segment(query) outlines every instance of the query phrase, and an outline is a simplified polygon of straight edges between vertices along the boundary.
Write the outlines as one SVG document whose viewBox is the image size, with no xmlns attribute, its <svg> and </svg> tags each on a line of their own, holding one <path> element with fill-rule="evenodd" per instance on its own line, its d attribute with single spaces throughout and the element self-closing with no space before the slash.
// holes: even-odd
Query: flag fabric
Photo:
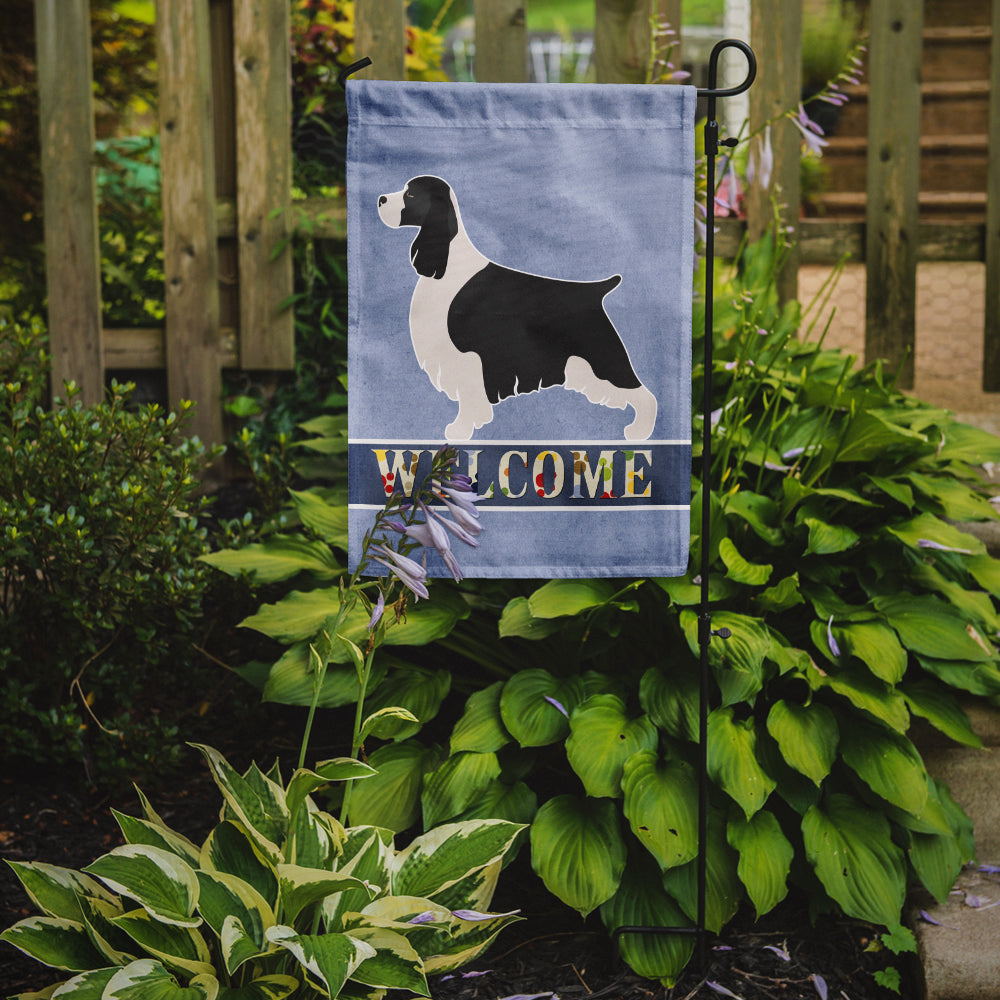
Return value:
<svg viewBox="0 0 1000 1000">
<path fill-rule="evenodd" d="M 687 567 L 691 481 L 691 317 L 694 223 L 694 88 L 675 86 L 414 83 L 348 80 L 349 494 L 350 560 L 356 566 L 364 536 L 391 491 L 410 492 L 426 473 L 436 448 L 452 443 L 481 500 L 479 546 L 460 553 L 467 577 L 615 577 L 683 575 Z M 428 574 L 447 575 L 435 552 L 428 553 Z"/>
</svg>

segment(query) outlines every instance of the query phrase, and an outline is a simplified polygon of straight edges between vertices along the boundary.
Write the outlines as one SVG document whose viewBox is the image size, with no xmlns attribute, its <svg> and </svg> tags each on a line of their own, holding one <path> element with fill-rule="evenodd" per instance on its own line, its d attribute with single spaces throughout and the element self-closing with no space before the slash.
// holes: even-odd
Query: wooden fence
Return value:
<svg viewBox="0 0 1000 1000">
<path fill-rule="evenodd" d="M 166 369 L 169 401 L 187 398 L 198 402 L 196 432 L 205 441 L 222 441 L 221 369 L 280 371 L 293 366 L 293 317 L 282 305 L 292 291 L 291 254 L 283 246 L 291 234 L 291 189 L 289 0 L 156 0 L 166 285 L 165 329 L 107 330 L 101 324 L 87 0 L 36 0 L 50 329 L 54 386 L 73 378 L 88 402 L 101 398 L 107 369 Z M 867 266 L 866 355 L 897 363 L 911 350 L 903 384 L 912 384 L 917 261 L 986 261 L 984 389 L 1000 390 L 1000 139 L 1000 0 L 993 1 L 987 214 L 985 224 L 919 222 L 918 185 L 922 0 L 870 0 L 867 214 L 864 222 L 786 218 L 798 239 L 781 279 L 783 295 L 793 296 L 799 263 L 835 262 L 847 253 Z M 751 128 L 799 102 L 802 0 L 753 0 L 751 32 L 760 72 L 750 95 Z M 641 82 L 645 76 L 650 6 L 674 25 L 681 24 L 681 0 L 595 0 L 594 60 L 598 82 Z M 476 76 L 481 81 L 521 81 L 526 73 L 525 0 L 476 0 Z M 720 255 L 732 254 L 745 228 L 757 236 L 772 218 L 771 196 L 792 207 L 799 204 L 799 136 L 792 126 L 774 130 L 776 168 L 768 189 L 749 191 L 746 223 L 726 219 L 716 243 Z M 374 59 L 367 75 L 397 80 L 404 76 L 405 0 L 357 0 L 356 51 Z M 298 207 L 316 237 L 343 238 L 344 204 L 336 201 L 310 201 Z"/>
</svg>

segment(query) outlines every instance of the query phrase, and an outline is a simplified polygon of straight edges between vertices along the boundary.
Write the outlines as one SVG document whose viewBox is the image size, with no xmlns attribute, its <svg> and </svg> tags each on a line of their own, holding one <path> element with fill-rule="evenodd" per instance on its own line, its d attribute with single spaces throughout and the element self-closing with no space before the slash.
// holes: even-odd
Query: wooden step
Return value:
<svg viewBox="0 0 1000 1000">
<path fill-rule="evenodd" d="M 988 80 L 990 76 L 990 50 L 992 31 L 989 25 L 976 25 L 968 27 L 951 26 L 926 27 L 923 34 L 923 51 L 920 76 L 925 83 L 966 80 Z"/>
<path fill-rule="evenodd" d="M 988 145 L 986 135 L 922 136 L 920 140 L 920 188 L 929 191 L 985 191 L 987 184 L 988 158 Z M 830 186 L 833 191 L 861 191 L 866 187 L 868 142 L 865 136 L 832 136 L 823 153 L 828 166 Z"/>
<path fill-rule="evenodd" d="M 943 220 L 981 223 L 985 217 L 986 201 L 986 192 L 919 192 L 919 209 L 921 220 Z M 848 192 L 831 192 L 820 195 L 815 199 L 826 217 L 833 218 L 865 220 L 867 199 L 863 191 Z"/>
</svg>

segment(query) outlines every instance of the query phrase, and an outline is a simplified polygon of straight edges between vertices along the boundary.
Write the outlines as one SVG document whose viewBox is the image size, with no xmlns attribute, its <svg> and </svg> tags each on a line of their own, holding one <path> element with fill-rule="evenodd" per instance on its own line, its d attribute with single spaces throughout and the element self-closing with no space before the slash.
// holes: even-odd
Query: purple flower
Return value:
<svg viewBox="0 0 1000 1000">
<path fill-rule="evenodd" d="M 562 714 L 568 718 L 569 714 L 566 709 L 558 700 L 551 696 L 545 695 L 543 699 L 552 705 Z"/>
<path fill-rule="evenodd" d="M 765 945 L 763 950 L 768 950 L 772 952 L 784 961 L 789 963 L 790 959 L 790 953 L 784 948 L 772 945 Z"/>
<path fill-rule="evenodd" d="M 428 508 L 428 514 L 461 541 L 472 547 L 478 547 L 478 542 L 475 537 L 482 529 L 479 525 L 474 523 L 471 530 L 467 528 L 456 520 L 448 520 L 432 508 Z"/>
<path fill-rule="evenodd" d="M 763 136 L 758 138 L 758 142 L 751 146 L 750 155 L 747 168 L 747 177 L 748 183 L 753 184 L 755 180 L 759 183 L 761 188 L 766 190 L 770 185 L 774 164 L 774 157 L 771 143 L 770 124 L 765 128 Z"/>
<path fill-rule="evenodd" d="M 799 131 L 809 152 L 821 157 L 823 148 L 829 143 L 822 137 L 824 133 L 821 127 L 809 118 L 800 102 L 798 113 L 790 118 Z"/>
<path fill-rule="evenodd" d="M 418 597 L 430 597 L 426 585 L 426 569 L 415 561 L 383 545 L 372 546 L 373 559 L 390 570 L 400 581 Z"/>
<path fill-rule="evenodd" d="M 419 925 L 436 921 L 436 914 L 432 911 L 425 911 L 410 919 L 407 923 Z"/>
<path fill-rule="evenodd" d="M 971 550 L 967 549 L 948 546 L 929 539 L 920 538 L 916 541 L 918 547 L 958 553 L 963 554 L 972 554 Z"/>
<path fill-rule="evenodd" d="M 813 974 L 810 978 L 812 979 L 815 989 L 821 1000 L 827 1000 L 828 994 L 828 988 L 824 978 L 817 974 Z"/>
<path fill-rule="evenodd" d="M 513 916 L 519 913 L 521 910 L 516 910 L 505 913 L 487 913 L 465 909 L 451 910 L 452 915 L 462 920 L 473 922 L 485 921 L 500 917 Z"/>
<path fill-rule="evenodd" d="M 715 992 L 728 997 L 735 998 L 735 1000 L 742 1000 L 742 998 L 727 988 L 716 982 L 710 981 L 706 981 L 705 985 Z"/>
<path fill-rule="evenodd" d="M 841 651 L 837 642 L 836 641 L 832 632 L 832 625 L 833 617 L 832 613 L 828 621 L 827 633 L 828 645 L 833 656 L 839 658 L 841 655 Z"/>
<path fill-rule="evenodd" d="M 384 596 L 380 589 L 378 597 L 368 624 L 367 629 L 370 633 L 376 627 L 382 616 L 384 611 Z"/>
</svg>

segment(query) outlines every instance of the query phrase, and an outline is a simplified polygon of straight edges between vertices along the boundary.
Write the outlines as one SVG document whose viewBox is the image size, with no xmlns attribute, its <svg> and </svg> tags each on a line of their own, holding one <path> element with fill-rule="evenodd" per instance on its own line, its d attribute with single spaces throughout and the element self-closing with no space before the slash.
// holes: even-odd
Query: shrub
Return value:
<svg viewBox="0 0 1000 1000">
<path fill-rule="evenodd" d="M 781 250 L 766 239 L 744 251 L 738 267 L 716 288 L 712 489 L 699 483 L 701 413 L 695 415 L 691 570 L 686 577 L 656 580 L 465 584 L 459 596 L 462 614 L 421 622 L 416 609 L 397 641 L 437 640 L 475 664 L 470 670 L 452 655 L 447 683 L 473 691 L 451 732 L 447 756 L 416 738 L 421 727 L 409 723 L 368 754 L 379 774 L 355 790 L 351 816 L 395 829 L 489 816 L 531 823 L 532 862 L 551 892 L 583 914 L 598 910 L 607 926 L 692 923 L 696 916 L 698 639 L 700 545 L 710 543 L 712 624 L 733 634 L 711 643 L 707 926 L 717 932 L 745 901 L 763 915 L 795 886 L 807 892 L 815 912 L 831 909 L 907 934 L 898 924 L 907 884 L 916 881 L 943 899 L 973 848 L 970 823 L 944 786 L 929 777 L 907 731 L 919 716 L 962 745 L 979 745 L 955 695 L 999 696 L 1000 562 L 950 522 L 995 518 L 975 465 L 1000 459 L 1000 440 L 897 391 L 878 363 L 855 369 L 853 359 L 796 337 L 804 322 L 798 303 L 779 308 L 773 281 Z M 270 580 L 296 577 L 294 591 L 245 622 L 289 644 L 288 653 L 263 676 L 265 697 L 287 702 L 309 688 L 306 632 L 312 603 L 325 585 L 288 533 L 246 553 L 269 571 L 283 553 L 292 560 Z M 394 666 L 371 690 L 371 703 L 401 705 L 426 724 L 448 691 L 427 668 Z M 622 953 L 639 973 L 671 982 L 691 955 L 690 938 L 625 936 Z M 348 664 L 328 675 L 330 703 L 350 701 Z M 712 539 L 700 539 L 702 503 L 711 504 Z M 336 516 L 307 514 L 300 494 L 304 525 L 338 524 Z M 699 354 L 696 347 L 694 400 L 701 400 Z M 318 537 L 338 548 L 343 538 L 333 531 Z"/>
<path fill-rule="evenodd" d="M 311 794 L 333 781 L 368 779 L 373 769 L 351 758 L 339 758 L 296 770 L 286 786 L 276 766 L 265 774 L 255 765 L 241 775 L 217 752 L 201 746 L 225 803 L 220 821 L 200 846 L 168 827 L 140 794 L 144 819 L 114 813 L 127 841 L 79 872 L 47 864 L 15 862 L 10 865 L 41 913 L 4 930 L 1 938 L 52 968 L 76 974 L 57 990 L 65 996 L 243 998 L 380 997 L 393 987 L 429 997 L 426 975 L 452 970 L 474 959 L 517 914 L 487 912 L 502 862 L 521 828 L 501 821 L 450 824 L 397 850 L 389 830 L 360 826 L 347 829 L 313 802 Z"/>
<path fill-rule="evenodd" d="M 179 416 L 152 406 L 129 409 L 130 386 L 113 384 L 105 402 L 83 407 L 74 386 L 50 409 L 43 409 L 45 363 L 39 325 L 1 324 L 0 449 L 5 457 L 0 466 L 0 668 L 4 676 L 0 732 L 6 758 L 63 763 L 80 758 L 97 769 L 122 767 L 146 755 L 174 752 L 175 732 L 157 716 L 157 686 L 190 662 L 185 641 L 197 622 L 206 575 L 197 557 L 206 550 L 205 530 L 197 522 L 204 502 L 193 500 L 207 449 L 183 432 L 189 405 L 183 404 Z M 159 727 L 166 746 L 149 741 Z M 132 704 L 142 691 L 144 704 Z"/>
</svg>

